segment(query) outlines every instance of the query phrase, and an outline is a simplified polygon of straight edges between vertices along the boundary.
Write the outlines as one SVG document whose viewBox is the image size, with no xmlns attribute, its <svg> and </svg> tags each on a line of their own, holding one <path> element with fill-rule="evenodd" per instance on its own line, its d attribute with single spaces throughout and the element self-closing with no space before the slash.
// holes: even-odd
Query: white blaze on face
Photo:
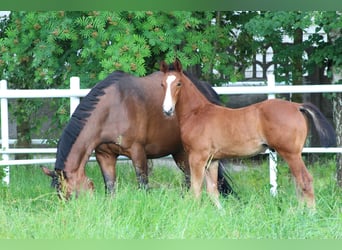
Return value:
<svg viewBox="0 0 342 250">
<path fill-rule="evenodd" d="M 163 108 L 164 112 L 168 112 L 172 110 L 173 110 L 174 106 L 172 99 L 171 92 L 171 86 L 172 82 L 177 78 L 173 75 L 169 75 L 166 80 L 166 91 L 163 104 Z"/>
</svg>

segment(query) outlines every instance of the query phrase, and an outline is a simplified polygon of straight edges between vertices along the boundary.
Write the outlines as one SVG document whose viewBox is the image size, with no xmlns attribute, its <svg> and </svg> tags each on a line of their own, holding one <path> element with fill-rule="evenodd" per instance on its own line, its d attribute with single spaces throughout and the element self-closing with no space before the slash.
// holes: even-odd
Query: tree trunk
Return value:
<svg viewBox="0 0 342 250">
<path fill-rule="evenodd" d="M 336 94 L 333 100 L 333 116 L 334 122 L 336 129 L 337 143 L 337 147 L 342 147 L 342 93 L 336 93 Z M 336 169 L 337 183 L 341 188 L 342 186 L 342 154 L 337 154 L 336 157 Z M 342 80 L 342 75 L 335 72 L 334 71 L 333 78 L 333 82 L 336 83 Z"/>
<path fill-rule="evenodd" d="M 340 147 L 342 146 L 342 140 L 341 142 L 342 134 L 342 94 L 338 93 L 334 99 L 334 121 L 336 126 L 337 142 L 337 146 Z M 340 187 L 342 187 L 342 154 L 337 154 L 336 159 L 337 182 Z"/>
<path fill-rule="evenodd" d="M 336 127 L 336 133 L 337 147 L 342 147 L 342 93 L 337 93 L 333 101 L 334 122 Z M 336 173 L 337 183 L 341 188 L 342 186 L 342 154 L 336 154 Z"/>
<path fill-rule="evenodd" d="M 333 117 L 336 130 L 336 133 L 337 147 L 341 147 L 342 145 L 342 93 L 336 93 L 334 98 L 333 99 Z M 336 64 L 336 62 L 332 61 L 332 74 L 333 76 L 332 83 L 336 84 L 337 83 L 342 83 L 342 67 L 340 62 L 340 64 Z M 336 173 L 337 183 L 341 188 L 342 186 L 342 154 L 336 154 Z M 341 39 L 341 34 L 340 29 L 336 29 L 338 30 L 333 30 L 328 34 L 328 38 L 333 44 L 336 40 Z"/>
</svg>

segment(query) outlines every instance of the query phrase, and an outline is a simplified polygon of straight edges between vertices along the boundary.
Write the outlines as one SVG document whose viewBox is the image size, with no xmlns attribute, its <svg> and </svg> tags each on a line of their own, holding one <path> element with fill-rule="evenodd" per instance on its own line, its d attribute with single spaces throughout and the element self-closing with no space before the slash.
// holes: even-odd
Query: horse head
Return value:
<svg viewBox="0 0 342 250">
<path fill-rule="evenodd" d="M 61 170 L 51 170 L 45 167 L 42 167 L 43 172 L 48 176 L 50 176 L 52 179 L 51 183 L 51 187 L 56 188 L 58 197 L 62 200 L 69 200 L 74 192 L 76 197 L 77 197 L 80 191 L 92 190 L 94 189 L 94 185 L 92 181 L 87 177 L 86 176 L 80 177 L 76 179 L 74 176 L 74 178 L 68 177 L 67 173 L 65 171 Z"/>
<path fill-rule="evenodd" d="M 165 74 L 162 81 L 161 85 L 164 89 L 165 92 L 163 104 L 163 110 L 164 114 L 168 116 L 172 116 L 174 113 L 178 95 L 182 85 L 182 82 L 183 74 L 181 62 L 177 59 L 176 59 L 173 65 L 174 67 L 171 69 L 169 69 L 169 66 L 163 61 L 160 66 L 160 70 Z"/>
</svg>

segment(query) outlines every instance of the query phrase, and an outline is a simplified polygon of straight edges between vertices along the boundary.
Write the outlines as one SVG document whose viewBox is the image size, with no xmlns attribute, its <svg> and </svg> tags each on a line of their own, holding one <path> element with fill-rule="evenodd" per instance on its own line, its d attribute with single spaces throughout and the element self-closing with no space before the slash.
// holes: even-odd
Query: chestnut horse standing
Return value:
<svg viewBox="0 0 342 250">
<path fill-rule="evenodd" d="M 210 195 L 216 205 L 221 208 L 218 198 L 218 192 L 215 185 L 216 179 L 217 164 L 212 164 L 215 160 L 223 158 L 253 156 L 269 148 L 278 152 L 288 164 L 295 181 L 299 198 L 309 207 L 315 207 L 313 180 L 302 159 L 301 154 L 308 132 L 308 123 L 307 118 L 311 117 L 319 135 L 323 146 L 331 146 L 336 144 L 336 139 L 334 129 L 319 110 L 312 104 L 301 104 L 277 99 L 265 101 L 239 109 L 230 109 L 210 103 L 196 88 L 189 78 L 183 74 L 181 62 L 177 59 L 174 64 L 174 69 L 170 70 L 165 62 L 161 62 L 161 71 L 165 73 L 162 83 L 164 90 L 163 112 L 168 116 L 176 114 L 179 122 L 181 137 L 184 147 L 189 156 L 189 160 L 191 175 L 191 187 L 196 197 L 199 197 L 204 176 L 210 176 L 206 183 L 213 186 L 208 188 Z"/>
<path fill-rule="evenodd" d="M 105 184 L 106 193 L 113 193 L 115 188 L 116 174 L 115 168 L 117 157 L 121 155 L 127 156 L 132 160 L 140 186 L 146 187 L 148 183 L 148 168 L 147 159 L 159 158 L 171 154 L 179 167 L 185 172 L 187 181 L 189 186 L 189 170 L 187 157 L 181 143 L 178 122 L 176 118 L 166 118 L 163 114 L 161 107 L 163 99 L 160 84 L 164 73 L 157 72 L 145 77 L 135 77 L 124 72 L 116 71 L 100 82 L 82 99 L 64 130 L 58 143 L 55 166 L 54 170 L 43 167 L 43 171 L 52 178 L 52 183 L 57 189 L 58 195 L 62 198 L 69 198 L 73 192 L 77 193 L 83 189 L 93 189 L 93 183 L 85 174 L 85 166 L 94 149 L 96 158 L 100 166 Z M 202 82 L 198 82 L 198 87 L 210 101 L 219 104 L 219 97 L 209 84 Z M 219 180 L 219 187 L 223 194 L 231 193 L 232 189 L 223 170 L 223 165 L 220 165 Z"/>
</svg>

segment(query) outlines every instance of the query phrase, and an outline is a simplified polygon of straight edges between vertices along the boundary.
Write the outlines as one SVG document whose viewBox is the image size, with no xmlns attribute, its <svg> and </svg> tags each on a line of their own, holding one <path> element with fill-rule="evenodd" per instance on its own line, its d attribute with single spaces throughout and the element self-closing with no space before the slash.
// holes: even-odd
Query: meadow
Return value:
<svg viewBox="0 0 342 250">
<path fill-rule="evenodd" d="M 177 169 L 166 164 L 155 164 L 150 176 L 150 189 L 146 191 L 137 189 L 134 171 L 129 161 L 120 162 L 118 166 L 118 176 L 116 197 L 105 197 L 102 178 L 97 163 L 88 163 L 86 170 L 88 176 L 94 180 L 96 190 L 93 195 L 85 195 L 67 202 L 60 201 L 50 186 L 50 179 L 43 174 L 39 166 L 12 166 L 10 187 L 1 186 L 0 199 L 0 239 L 342 239 L 342 191 L 336 184 L 334 160 L 322 159 L 318 162 L 308 165 L 309 171 L 313 173 L 317 207 L 316 213 L 298 206 L 295 190 L 288 167 L 282 162 L 278 169 L 278 196 L 272 197 L 269 191 L 269 179 L 267 162 L 263 161 L 257 166 L 250 160 L 243 161 L 248 168 L 230 172 L 234 182 L 234 187 L 240 197 L 221 198 L 225 213 L 219 212 L 204 192 L 201 201 L 195 201 L 183 185 L 183 174 Z"/>
</svg>

